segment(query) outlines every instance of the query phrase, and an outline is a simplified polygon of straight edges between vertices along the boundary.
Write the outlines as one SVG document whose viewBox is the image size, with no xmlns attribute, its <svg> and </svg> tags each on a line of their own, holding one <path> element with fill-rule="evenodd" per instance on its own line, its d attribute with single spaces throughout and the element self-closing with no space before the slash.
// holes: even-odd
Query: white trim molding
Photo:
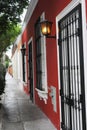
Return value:
<svg viewBox="0 0 87 130">
<path fill-rule="evenodd" d="M 60 19 L 61 19 L 73 9 L 80 3 L 81 3 L 82 0 L 72 0 L 72 2 L 71 2 L 60 12 L 56 18 L 56 25 L 57 39 L 58 39 L 58 26 L 57 28 L 58 24 L 57 26 L 58 21 L 60 21 Z M 57 40 L 57 41 L 58 41 L 59 40 Z"/>
<path fill-rule="evenodd" d="M 83 51 L 84 65 L 84 74 L 85 88 L 85 101 L 86 105 L 85 103 L 86 109 L 86 114 L 85 112 L 86 116 L 86 122 L 87 120 L 87 31 L 86 26 L 87 28 L 86 23 L 86 5 L 85 0 L 72 0 L 58 15 L 56 18 L 56 29 L 57 43 L 56 42 L 57 46 L 57 55 L 58 59 L 57 57 L 58 62 L 57 60 L 58 64 L 58 75 L 59 79 L 58 77 L 59 85 L 59 89 L 60 87 L 60 74 L 59 59 L 59 54 L 58 39 L 58 22 L 66 15 L 72 10 L 79 4 L 81 4 L 82 10 L 82 29 L 83 43 Z M 60 113 L 60 118 L 61 116 L 61 112 Z M 60 102 L 60 106 L 61 107 L 61 104 Z M 86 128 L 87 130 L 87 125 Z M 62 109 L 60 108 L 60 110 Z"/>
<path fill-rule="evenodd" d="M 35 88 L 35 89 L 37 92 L 40 99 L 41 101 L 43 99 L 45 103 L 46 104 L 47 104 L 48 94 L 48 92 L 39 90 L 40 89 Z"/>
<path fill-rule="evenodd" d="M 42 73 L 43 71 L 42 76 L 42 90 L 43 88 L 42 92 L 41 90 L 36 88 L 35 90 L 36 90 L 41 101 L 43 98 L 44 103 L 47 104 L 48 95 L 48 91 L 47 80 L 47 68 L 46 55 L 46 40 L 44 36 L 43 36 L 41 40 L 41 44 L 42 42 L 41 46 L 42 60 L 41 59 L 42 64 L 41 69 L 42 67 Z M 43 20 L 45 19 L 45 12 L 43 12 L 40 17 L 42 21 Z"/>
</svg>

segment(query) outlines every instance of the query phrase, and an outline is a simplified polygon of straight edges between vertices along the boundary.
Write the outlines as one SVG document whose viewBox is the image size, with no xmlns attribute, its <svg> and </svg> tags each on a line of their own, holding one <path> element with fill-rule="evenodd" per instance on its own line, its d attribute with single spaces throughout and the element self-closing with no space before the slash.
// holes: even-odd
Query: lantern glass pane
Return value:
<svg viewBox="0 0 87 130">
<path fill-rule="evenodd" d="M 50 35 L 51 33 L 51 31 L 52 23 L 47 21 L 45 21 L 41 23 L 41 30 L 43 35 Z"/>
</svg>

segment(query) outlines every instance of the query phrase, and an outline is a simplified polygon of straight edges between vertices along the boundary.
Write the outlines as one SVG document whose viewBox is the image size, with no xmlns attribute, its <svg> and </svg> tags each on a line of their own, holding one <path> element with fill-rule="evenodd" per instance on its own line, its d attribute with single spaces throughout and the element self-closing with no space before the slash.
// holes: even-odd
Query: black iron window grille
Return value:
<svg viewBox="0 0 87 130">
<path fill-rule="evenodd" d="M 26 64 L 25 60 L 26 56 L 25 58 L 25 52 L 22 51 L 22 62 L 23 74 L 23 80 L 25 83 L 25 73 L 26 75 L 25 68 Z M 22 50 L 24 47 L 24 45 L 22 45 Z"/>
<path fill-rule="evenodd" d="M 61 97 L 61 109 L 62 121 L 61 126 L 63 130 L 86 130 L 85 115 L 85 102 L 84 83 L 84 77 L 83 58 L 83 50 L 82 35 L 81 10 L 81 5 L 79 5 L 74 9 L 70 12 L 70 13 L 60 20 L 58 24 L 59 28 L 59 42 L 58 40 L 59 46 L 60 64 L 60 77 L 61 89 L 60 93 Z"/>
<path fill-rule="evenodd" d="M 29 77 L 30 85 L 29 83 L 30 91 L 30 100 L 33 101 L 33 66 L 32 53 L 32 42 L 30 42 L 28 46 L 28 55 L 29 61 L 28 59 L 29 63 Z"/>
</svg>

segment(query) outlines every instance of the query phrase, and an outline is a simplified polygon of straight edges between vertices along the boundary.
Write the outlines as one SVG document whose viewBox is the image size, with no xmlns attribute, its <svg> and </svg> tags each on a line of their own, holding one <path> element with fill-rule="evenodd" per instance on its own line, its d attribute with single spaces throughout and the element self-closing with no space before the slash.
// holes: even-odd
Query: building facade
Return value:
<svg viewBox="0 0 87 130">
<path fill-rule="evenodd" d="M 31 0 L 30 4 L 25 17 L 23 28 L 21 36 L 21 40 L 22 42 L 21 47 L 22 57 L 21 55 L 22 63 L 22 78 L 24 85 L 24 90 L 29 94 L 31 99 L 33 103 L 37 104 L 40 108 L 48 117 L 57 129 L 58 130 L 62 129 L 63 130 L 86 130 L 87 128 L 86 124 L 87 118 L 87 93 L 86 95 L 87 87 L 87 59 L 86 61 L 87 53 L 87 37 L 86 39 L 87 31 L 87 0 L 83 1 L 83 0 L 54 0 Z M 50 35 L 48 37 L 44 36 L 41 31 L 41 23 L 46 20 L 53 22 L 52 27 L 51 38 Z"/>
</svg>

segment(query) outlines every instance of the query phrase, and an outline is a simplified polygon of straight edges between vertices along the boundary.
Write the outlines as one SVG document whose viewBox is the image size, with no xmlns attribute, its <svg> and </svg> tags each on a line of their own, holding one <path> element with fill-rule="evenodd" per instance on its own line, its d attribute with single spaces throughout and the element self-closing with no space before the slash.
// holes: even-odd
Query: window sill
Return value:
<svg viewBox="0 0 87 130">
<path fill-rule="evenodd" d="M 45 104 L 47 104 L 48 94 L 48 92 L 46 91 L 42 91 L 36 88 L 35 90 L 36 90 L 40 99 L 40 100 L 44 100 Z"/>
</svg>

